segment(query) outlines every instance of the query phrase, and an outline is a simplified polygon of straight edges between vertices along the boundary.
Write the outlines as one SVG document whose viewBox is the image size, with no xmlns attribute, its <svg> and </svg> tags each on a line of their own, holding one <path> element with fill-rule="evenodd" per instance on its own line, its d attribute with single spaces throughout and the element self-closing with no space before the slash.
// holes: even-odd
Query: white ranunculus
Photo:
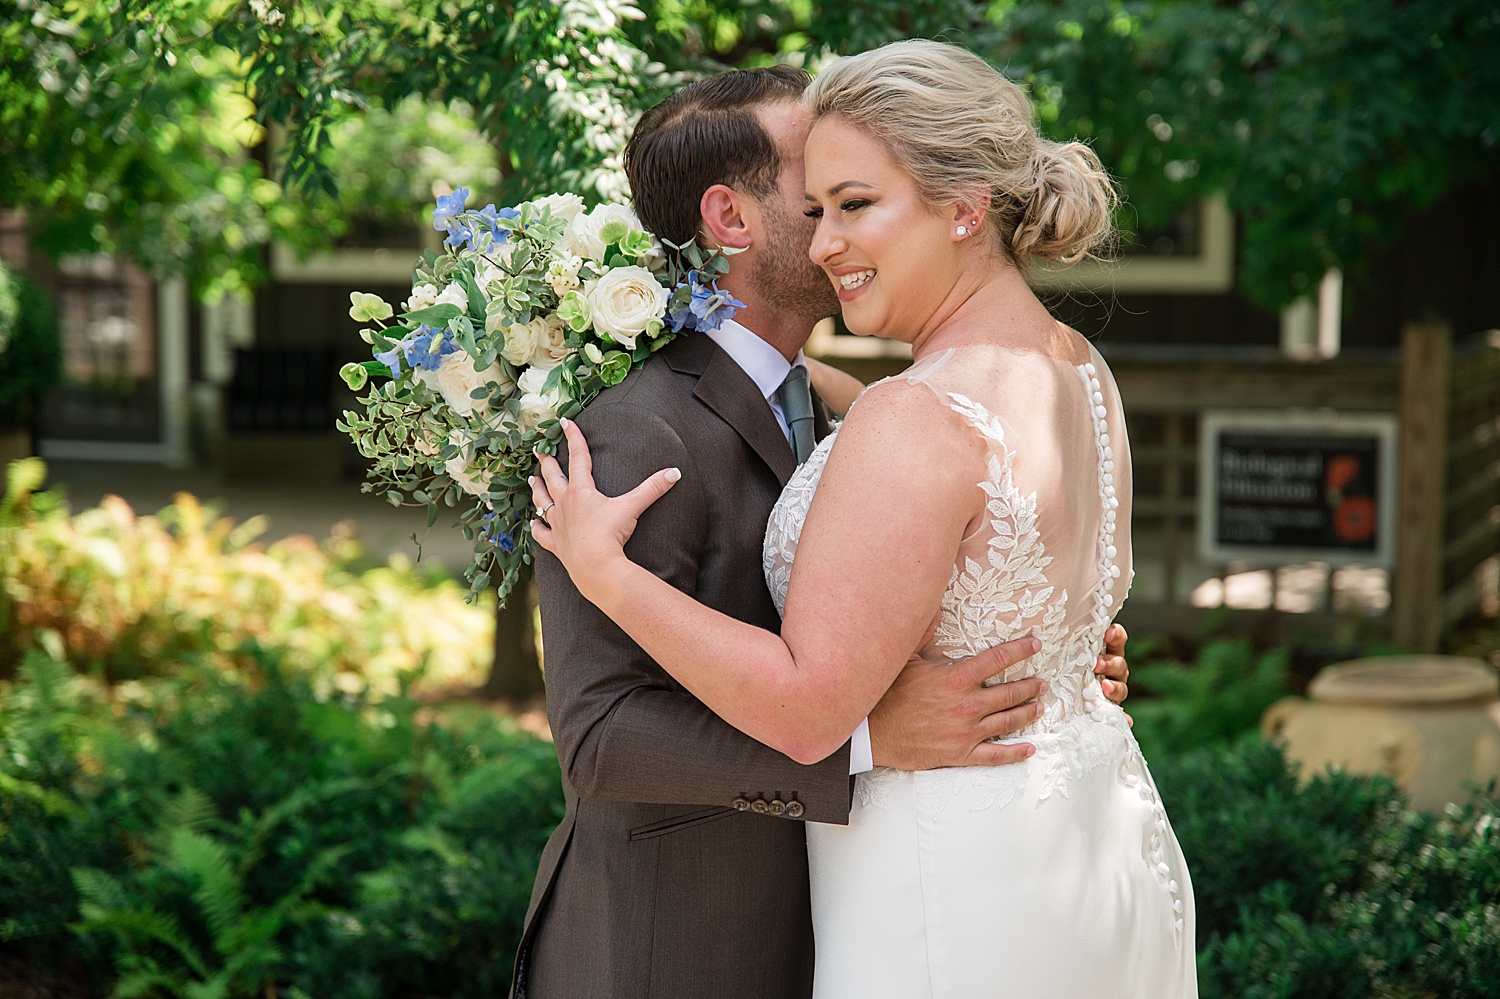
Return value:
<svg viewBox="0 0 1500 999">
<path fill-rule="evenodd" d="M 556 366 L 566 359 L 573 349 L 566 345 L 567 327 L 554 312 L 545 317 L 532 321 L 537 333 L 537 344 L 529 362 L 535 367 L 549 369 Z"/>
<path fill-rule="evenodd" d="M 660 320 L 665 314 L 670 294 L 647 268 L 637 266 L 614 268 L 600 278 L 590 282 L 586 293 L 591 311 L 593 326 L 596 331 L 609 334 L 615 341 L 628 349 L 633 349 L 637 338 L 647 331 L 653 320 Z"/>
<path fill-rule="evenodd" d="M 432 390 L 438 392 L 453 411 L 462 416 L 470 416 L 477 407 L 481 410 L 488 408 L 486 400 L 475 400 L 471 395 L 472 391 L 490 383 L 500 384 L 504 394 L 509 395 L 516 387 L 498 363 L 482 371 L 476 371 L 469 355 L 461 350 L 443 356 L 436 371 L 418 369 L 414 375 Z"/>
<path fill-rule="evenodd" d="M 536 321 L 523 324 L 517 323 L 505 328 L 504 333 L 505 342 L 501 352 L 502 357 L 514 365 L 518 366 L 530 363 L 531 357 L 536 353 L 540 334 Z"/>
<path fill-rule="evenodd" d="M 436 303 L 439 291 L 436 285 L 425 283 L 414 286 L 410 296 L 403 306 L 403 311 L 410 312 L 430 307 Z"/>
<path fill-rule="evenodd" d="M 534 200 L 533 203 L 539 210 L 544 207 L 550 208 L 551 213 L 554 218 L 561 218 L 566 222 L 571 223 L 583 213 L 584 199 L 573 193 L 548 195 Z"/>
<path fill-rule="evenodd" d="M 457 306 L 466 313 L 469 305 L 468 293 L 462 284 L 455 282 L 448 284 L 436 298 L 433 304 L 451 304 Z"/>
<path fill-rule="evenodd" d="M 623 205 L 615 204 L 601 204 L 587 215 L 578 216 L 569 226 L 559 244 L 559 248 L 567 253 L 599 262 L 603 261 L 605 245 L 599 234 L 602 229 L 609 221 L 617 219 L 631 229 L 645 231 L 634 211 Z"/>
</svg>

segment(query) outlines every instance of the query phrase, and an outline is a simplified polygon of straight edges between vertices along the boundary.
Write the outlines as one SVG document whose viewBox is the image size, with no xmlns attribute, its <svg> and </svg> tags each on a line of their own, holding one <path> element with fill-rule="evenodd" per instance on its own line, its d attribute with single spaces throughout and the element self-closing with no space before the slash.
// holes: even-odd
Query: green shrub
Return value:
<svg viewBox="0 0 1500 999">
<path fill-rule="evenodd" d="M 1131 689 L 1147 696 L 1131 700 L 1128 710 L 1134 720 L 1134 732 L 1149 760 L 1166 753 L 1178 753 L 1206 746 L 1225 745 L 1258 728 L 1261 715 L 1275 701 L 1288 694 L 1289 649 L 1278 648 L 1257 654 L 1249 642 L 1242 639 L 1215 639 L 1203 645 L 1193 666 L 1171 661 L 1150 662 L 1131 671 Z"/>
<path fill-rule="evenodd" d="M 270 981 L 286 994 L 328 997 L 504 995 L 540 849 L 563 812 L 554 749 L 478 709 L 433 711 L 402 694 L 378 701 L 320 690 L 303 671 L 283 670 L 273 657 L 251 652 L 240 670 L 204 666 L 111 691 L 39 654 L 30 654 L 0 704 L 0 946 L 30 963 L 54 969 L 81 964 L 118 995 L 263 996 Z"/>
<path fill-rule="evenodd" d="M 1402 794 L 1386 780 L 1325 773 L 1301 784 L 1279 750 L 1249 737 L 1232 748 L 1204 749 L 1153 766 L 1192 874 L 1196 901 L 1200 991 L 1206 999 L 1324 999 L 1440 996 L 1449 999 L 1500 996 L 1500 800 L 1492 791 L 1442 817 L 1405 812 Z"/>
</svg>

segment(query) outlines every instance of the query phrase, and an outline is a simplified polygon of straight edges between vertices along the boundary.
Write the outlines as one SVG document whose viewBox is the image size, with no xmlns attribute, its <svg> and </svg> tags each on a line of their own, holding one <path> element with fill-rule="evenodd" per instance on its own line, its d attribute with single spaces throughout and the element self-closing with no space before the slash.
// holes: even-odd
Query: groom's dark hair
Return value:
<svg viewBox="0 0 1500 999">
<path fill-rule="evenodd" d="M 776 190 L 782 158 L 754 112 L 756 107 L 770 102 L 799 100 L 811 78 L 805 71 L 784 65 L 725 72 L 683 88 L 642 115 L 625 150 L 625 166 L 634 197 L 635 209 L 643 224 L 658 236 L 680 245 L 694 239 L 700 232 L 700 203 L 704 191 L 719 183 L 762 199 Z"/>
</svg>

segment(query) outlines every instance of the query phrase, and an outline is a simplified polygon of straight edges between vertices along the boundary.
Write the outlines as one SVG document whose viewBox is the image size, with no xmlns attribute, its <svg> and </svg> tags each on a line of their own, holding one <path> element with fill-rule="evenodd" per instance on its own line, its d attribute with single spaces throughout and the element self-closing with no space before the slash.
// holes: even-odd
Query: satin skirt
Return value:
<svg viewBox="0 0 1500 999">
<path fill-rule="evenodd" d="M 861 777 L 849 825 L 808 824 L 812 907 L 816 939 L 815 999 L 1121 999 L 1192 999 L 1196 994 L 1192 888 L 1182 854 L 1133 738 L 1124 735 L 1115 761 L 1065 759 L 1048 761 L 1046 745 L 1031 760 L 1008 767 L 919 772 L 877 771 Z"/>
</svg>

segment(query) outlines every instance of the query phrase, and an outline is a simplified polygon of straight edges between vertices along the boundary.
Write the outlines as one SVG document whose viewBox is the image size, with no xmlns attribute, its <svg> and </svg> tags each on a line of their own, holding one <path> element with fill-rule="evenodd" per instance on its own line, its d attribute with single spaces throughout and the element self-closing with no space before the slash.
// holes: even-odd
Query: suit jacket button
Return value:
<svg viewBox="0 0 1500 999">
<path fill-rule="evenodd" d="M 739 811 L 745 811 L 751 809 L 751 803 L 745 797 L 736 797 L 731 803 L 732 807 Z"/>
<path fill-rule="evenodd" d="M 795 819 L 802 817 L 805 811 L 804 806 L 798 801 L 794 800 L 787 803 L 785 807 L 785 813 L 788 818 Z"/>
<path fill-rule="evenodd" d="M 769 810 L 769 804 L 763 799 L 757 799 L 751 803 L 751 809 L 754 813 L 761 814 L 766 814 Z"/>
<path fill-rule="evenodd" d="M 773 799 L 768 805 L 769 814 L 775 816 L 779 816 L 785 813 L 787 809 L 786 803 L 778 799 Z"/>
</svg>

